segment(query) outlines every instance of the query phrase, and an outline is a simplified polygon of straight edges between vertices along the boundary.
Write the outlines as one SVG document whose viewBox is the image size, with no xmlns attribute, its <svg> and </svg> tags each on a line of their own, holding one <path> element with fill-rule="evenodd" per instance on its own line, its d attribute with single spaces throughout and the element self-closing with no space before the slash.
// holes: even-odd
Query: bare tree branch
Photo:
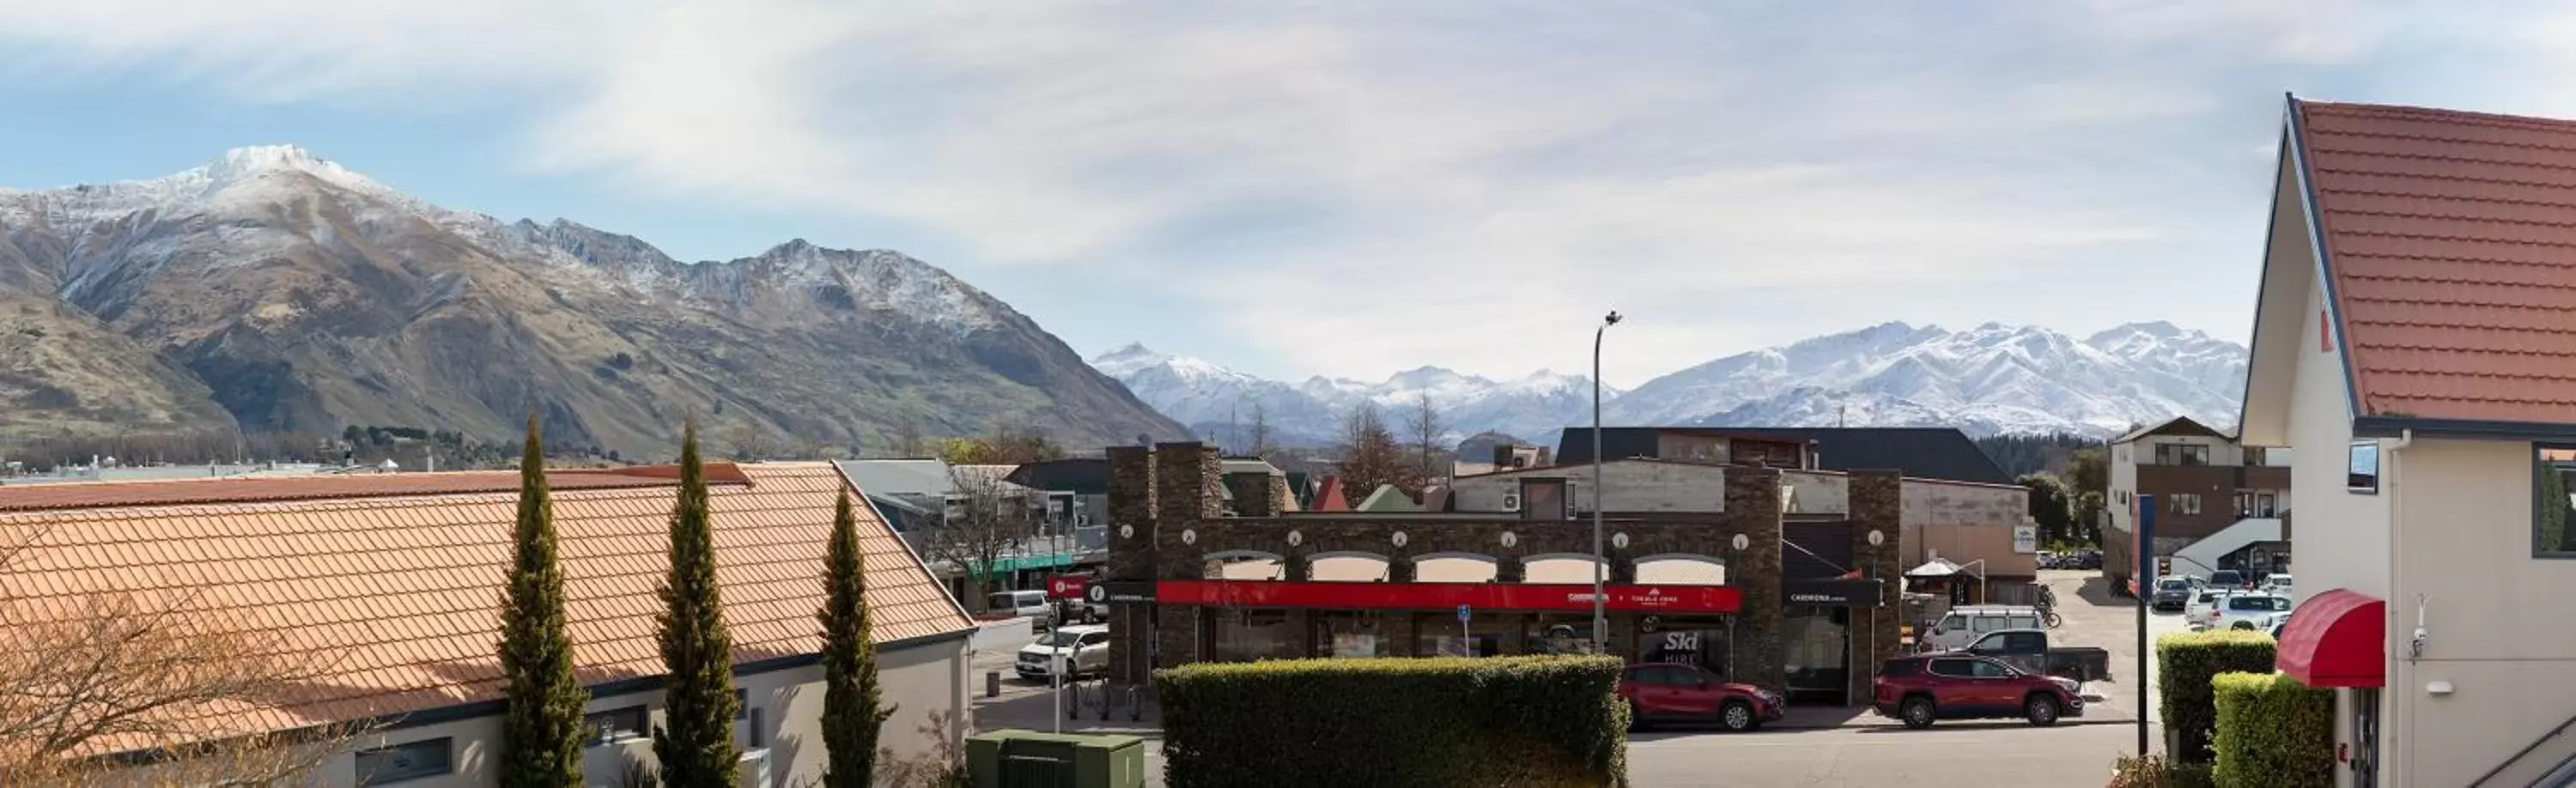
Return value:
<svg viewBox="0 0 2576 788">
<path fill-rule="evenodd" d="M 1040 517 L 1033 507 L 1044 500 L 1032 501 L 1024 489 L 987 470 L 953 465 L 949 469 L 950 489 L 942 512 L 909 533 L 915 547 L 930 561 L 948 564 L 967 576 L 966 588 L 973 604 L 981 605 L 987 594 L 994 567 L 1037 534 Z"/>
<path fill-rule="evenodd" d="M 1418 468 L 1419 478 L 1425 480 L 1446 477 L 1438 457 L 1449 450 L 1442 444 L 1446 426 L 1428 393 L 1421 393 L 1407 415 L 1406 426 L 1408 437 L 1412 437 L 1420 458 Z"/>
</svg>

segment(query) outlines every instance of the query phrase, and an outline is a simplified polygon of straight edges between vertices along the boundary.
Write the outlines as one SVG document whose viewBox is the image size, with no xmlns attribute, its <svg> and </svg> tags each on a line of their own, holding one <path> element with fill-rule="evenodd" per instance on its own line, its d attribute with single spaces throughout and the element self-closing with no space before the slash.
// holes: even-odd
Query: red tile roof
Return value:
<svg viewBox="0 0 2576 788">
<path fill-rule="evenodd" d="M 0 511 L 10 511 L 298 500 L 340 499 L 517 491 L 520 482 L 517 470 L 432 473 L 384 473 L 261 475 L 122 481 L 59 482 L 0 485 Z M 677 486 L 678 465 L 662 465 L 599 469 L 551 469 L 547 473 L 551 489 L 560 490 Z M 707 463 L 702 466 L 710 485 L 748 485 L 749 480 L 735 463 Z"/>
<path fill-rule="evenodd" d="M 2576 424 L 2576 122 L 2405 107 L 2297 101 L 2292 105 L 2346 347 L 2361 415 Z"/>
<path fill-rule="evenodd" d="M 0 620 L 60 620 L 101 592 L 162 600 L 193 593 L 196 606 L 294 649 L 336 657 L 328 679 L 185 711 L 187 727 L 217 735 L 371 717 L 497 698 L 497 622 L 517 500 L 512 471 L 62 485 L 88 489 L 61 508 L 0 512 L 0 545 L 33 540 L 9 571 L 0 572 Z M 811 653 L 819 648 L 820 576 L 835 496 L 847 482 L 828 462 L 723 466 L 743 483 L 710 485 L 718 564 L 727 618 L 740 662 Z M 677 486 L 635 475 L 554 472 L 554 511 L 567 578 L 569 627 L 585 684 L 661 674 L 653 621 Z M 974 627 L 890 529 L 863 506 L 859 507 L 874 637 L 881 642 L 962 632 Z M 166 491 L 177 487 L 266 491 L 263 497 L 214 503 Z M 139 504 L 103 506 L 117 492 L 133 492 Z M 0 496 L 45 492 L 42 484 Z M 40 645 L 0 642 L 0 649 Z"/>
</svg>

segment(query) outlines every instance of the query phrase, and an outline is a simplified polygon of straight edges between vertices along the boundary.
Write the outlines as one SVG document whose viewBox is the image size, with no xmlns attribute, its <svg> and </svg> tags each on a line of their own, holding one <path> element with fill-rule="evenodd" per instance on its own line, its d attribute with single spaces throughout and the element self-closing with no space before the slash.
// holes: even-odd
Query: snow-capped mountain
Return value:
<svg viewBox="0 0 2576 788">
<path fill-rule="evenodd" d="M 2079 339 L 2044 328 L 1991 323 L 1962 331 L 1893 322 L 1718 359 L 1655 379 L 1626 392 L 1608 391 L 1603 420 L 1612 425 L 1797 426 L 1955 426 L 1974 436 L 2063 432 L 2106 437 L 2138 424 L 2185 414 L 2222 429 L 2235 422 L 2248 354 L 2239 344 L 2161 322 L 2122 325 Z M 1318 377 L 1294 384 L 1251 376 L 1205 360 L 1165 355 L 1133 345 L 1094 359 L 1092 363 L 1167 415 L 1206 434 L 1248 424 L 1257 402 L 1278 441 L 1329 443 L 1342 416 L 1361 399 L 1377 402 L 1393 422 L 1428 392 L 1453 437 L 1491 429 L 1542 443 L 1554 441 L 1561 427 L 1589 421 L 1590 380 L 1543 371 L 1515 381 L 1495 381 L 1430 366 L 1397 374 L 1380 383 Z"/>
<path fill-rule="evenodd" d="M 693 418 L 738 453 L 769 454 L 784 435 L 828 445 L 897 452 L 902 435 L 968 435 L 1000 427 L 1035 429 L 1073 447 L 1185 434 L 1021 313 L 933 265 L 890 250 L 830 250 L 797 238 L 742 259 L 681 263 L 642 240 L 561 220 L 540 224 L 440 208 L 292 145 L 236 148 L 200 166 L 158 178 L 47 189 L 0 189 L 0 403 L 0 440 L 16 432 L 257 431 L 335 434 L 352 424 L 454 431 L 494 443 L 517 438 L 530 407 L 540 410 L 549 442 L 651 456 L 671 450 L 681 422 Z"/>
<path fill-rule="evenodd" d="M 1250 428 L 1257 407 L 1275 443 L 1328 444 L 1339 431 L 1342 420 L 1362 401 L 1375 403 L 1391 427 L 1400 428 L 1425 395 L 1430 399 L 1448 441 L 1487 430 L 1548 441 L 1578 413 L 1587 414 L 1593 392 L 1590 377 L 1542 370 L 1511 380 L 1496 380 L 1429 366 L 1397 373 L 1380 382 L 1317 376 L 1295 384 L 1261 378 L 1201 359 L 1157 353 L 1138 343 L 1092 358 L 1092 366 L 1126 384 L 1141 399 L 1168 416 L 1204 433 L 1239 434 Z M 1604 397 L 1618 396 L 1617 389 L 1604 389 Z"/>
<path fill-rule="evenodd" d="M 2234 423 L 2246 369 L 2244 346 L 2162 322 L 2122 325 L 2079 339 L 2044 328 L 1990 323 L 1960 332 L 1895 322 L 1727 357 L 1651 380 L 1605 406 L 1605 421 L 1617 424 L 1697 424 L 1714 426 L 1956 426 L 1974 436 L 2066 432 L 2098 436 L 2115 435 L 2132 425 L 2184 414 L 2223 429 Z"/>
</svg>

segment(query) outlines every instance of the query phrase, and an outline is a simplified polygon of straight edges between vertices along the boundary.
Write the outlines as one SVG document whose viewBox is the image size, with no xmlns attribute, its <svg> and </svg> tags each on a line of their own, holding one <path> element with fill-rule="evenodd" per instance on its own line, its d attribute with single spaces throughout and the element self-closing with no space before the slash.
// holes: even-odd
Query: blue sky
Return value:
<svg viewBox="0 0 2576 788">
<path fill-rule="evenodd" d="M 2576 15 L 2532 4 L 2062 0 L 1987 4 L 1428 0 L 1405 3 L 899 3 L 778 0 L 356 3 L 291 0 L 0 0 L 0 183 L 36 187 L 166 175 L 243 144 L 294 143 L 436 203 L 511 218 L 568 219 L 645 238 L 684 260 L 746 256 L 796 236 L 827 246 L 898 249 L 943 266 L 1028 313 L 1087 356 L 1133 340 L 1276 377 L 1382 375 L 1427 363 L 1498 376 L 1587 366 L 1591 324 L 1610 307 L 1630 315 L 1609 345 L 1607 378 L 1624 385 L 1721 355 L 1894 319 L 1962 327 L 1993 320 L 2079 331 L 2156 318 L 2241 339 L 2246 334 L 2282 95 L 2576 117 Z"/>
</svg>

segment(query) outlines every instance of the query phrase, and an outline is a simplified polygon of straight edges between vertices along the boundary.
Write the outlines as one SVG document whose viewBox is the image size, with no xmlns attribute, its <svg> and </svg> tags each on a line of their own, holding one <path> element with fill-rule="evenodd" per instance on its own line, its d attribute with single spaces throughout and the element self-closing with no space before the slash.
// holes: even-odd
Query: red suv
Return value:
<svg viewBox="0 0 2576 788">
<path fill-rule="evenodd" d="M 1999 661 L 1961 653 L 1932 653 L 1890 659 L 1882 665 L 1874 681 L 1874 708 L 1880 715 L 1898 719 L 1911 728 L 1927 728 L 1939 719 L 2025 718 L 2033 726 L 2050 726 L 2063 717 L 2081 717 L 2085 706 L 2076 681 L 2058 677 L 2025 673 Z"/>
<path fill-rule="evenodd" d="M 1784 701 L 1780 694 L 1748 684 L 1728 682 L 1696 666 L 1677 663 L 1644 663 L 1627 666 L 1616 691 L 1628 703 L 1633 727 L 1641 729 L 1651 723 L 1685 721 L 1713 721 L 1727 731 L 1749 731 L 1784 714 Z"/>
</svg>

